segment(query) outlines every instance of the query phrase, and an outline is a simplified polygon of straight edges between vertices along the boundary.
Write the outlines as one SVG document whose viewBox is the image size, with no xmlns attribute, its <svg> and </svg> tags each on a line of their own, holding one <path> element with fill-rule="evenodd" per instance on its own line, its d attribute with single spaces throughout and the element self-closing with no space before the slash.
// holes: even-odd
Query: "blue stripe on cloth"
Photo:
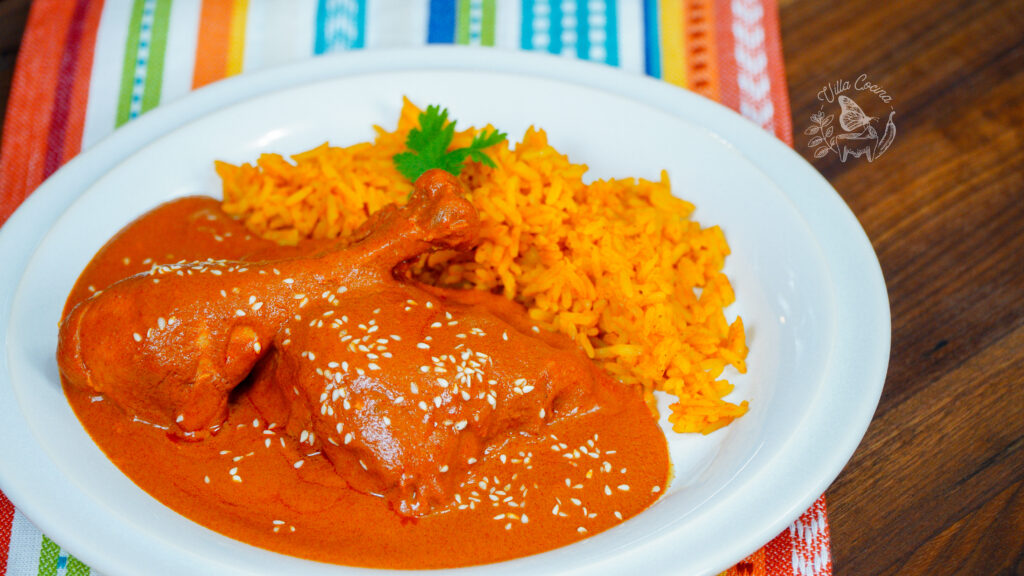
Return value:
<svg viewBox="0 0 1024 576">
<path fill-rule="evenodd" d="M 142 101 L 145 88 L 145 83 L 153 33 L 157 0 L 143 0 L 142 13 L 140 24 L 139 36 L 129 111 L 129 119 L 133 119 L 139 116 L 142 112 L 143 105 Z"/>
<path fill-rule="evenodd" d="M 619 60 L 617 30 L 616 0 L 575 0 L 576 35 L 577 39 L 576 54 L 581 59 L 618 65 Z M 567 18 L 563 16 L 563 23 Z"/>
<path fill-rule="evenodd" d="M 555 54 L 561 54 L 563 49 L 562 34 L 562 20 L 563 16 L 562 11 L 561 0 L 548 0 L 547 4 L 550 13 L 549 18 L 549 27 L 550 43 L 548 47 L 548 52 Z"/>
<path fill-rule="evenodd" d="M 522 0 L 521 9 L 521 48 L 525 50 L 534 50 L 532 18 L 533 8 L 533 0 Z"/>
<path fill-rule="evenodd" d="M 577 57 L 583 60 L 591 60 L 590 45 L 590 28 L 588 2 L 587 0 L 576 0 L 576 35 L 577 39 L 576 48 Z M 602 57 L 596 61 L 603 61 Z"/>
<path fill-rule="evenodd" d="M 316 22 L 316 35 L 314 45 L 314 51 L 316 55 L 342 50 L 363 48 L 365 44 L 365 27 L 366 11 L 365 0 L 318 0 Z"/>
<path fill-rule="evenodd" d="M 645 60 L 645 71 L 647 75 L 657 78 L 661 78 L 660 44 L 659 22 L 659 4 L 658 0 L 644 0 L 643 8 L 644 12 Z"/>
<path fill-rule="evenodd" d="M 617 28 L 618 27 L 617 0 L 607 0 L 605 4 L 606 6 L 605 37 L 606 63 L 615 66 L 619 66 L 619 52 Z"/>
<path fill-rule="evenodd" d="M 469 5 L 469 12 L 468 39 L 470 45 L 480 45 L 482 37 L 483 15 L 484 8 L 483 5 L 483 0 L 470 0 Z"/>
<path fill-rule="evenodd" d="M 562 50 L 562 19 L 561 0 L 523 0 L 521 7 L 521 47 L 526 50 L 545 51 L 554 54 L 560 54 Z"/>
<path fill-rule="evenodd" d="M 428 43 L 437 44 L 450 44 L 454 43 L 455 36 L 456 14 L 456 0 L 430 0 L 429 10 L 428 31 Z"/>
</svg>

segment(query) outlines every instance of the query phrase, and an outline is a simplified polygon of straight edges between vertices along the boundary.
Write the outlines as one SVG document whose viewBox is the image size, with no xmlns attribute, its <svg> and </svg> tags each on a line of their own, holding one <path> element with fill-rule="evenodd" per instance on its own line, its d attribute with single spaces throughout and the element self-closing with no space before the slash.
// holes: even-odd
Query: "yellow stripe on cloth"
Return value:
<svg viewBox="0 0 1024 576">
<path fill-rule="evenodd" d="M 662 79 L 675 85 L 688 88 L 687 82 L 685 44 L 685 26 L 686 8 L 683 1 L 676 0 L 661 1 L 661 57 Z"/>
<path fill-rule="evenodd" d="M 239 74 L 243 70 L 246 32 L 246 25 L 249 0 L 234 0 L 231 15 L 228 49 L 225 72 L 228 77 Z"/>
</svg>

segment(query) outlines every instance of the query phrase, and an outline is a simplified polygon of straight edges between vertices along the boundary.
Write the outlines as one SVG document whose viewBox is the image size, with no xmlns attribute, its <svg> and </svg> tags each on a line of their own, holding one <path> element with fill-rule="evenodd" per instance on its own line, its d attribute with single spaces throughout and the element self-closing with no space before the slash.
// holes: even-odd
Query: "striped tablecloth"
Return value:
<svg viewBox="0 0 1024 576">
<path fill-rule="evenodd" d="M 229 76 L 340 51 L 439 44 L 478 45 L 543 52 L 617 66 L 632 73 L 649 75 L 724 103 L 791 145 L 792 135 L 775 0 L 35 0 L 20 50 L 0 148 L 0 225 L 35 188 L 64 163 L 132 119 L 203 86 Z M 832 571 L 826 510 L 823 496 L 790 527 L 725 575 L 830 575 Z M 0 564 L 8 575 L 87 575 L 91 570 L 38 530 L 0 492 Z"/>
</svg>

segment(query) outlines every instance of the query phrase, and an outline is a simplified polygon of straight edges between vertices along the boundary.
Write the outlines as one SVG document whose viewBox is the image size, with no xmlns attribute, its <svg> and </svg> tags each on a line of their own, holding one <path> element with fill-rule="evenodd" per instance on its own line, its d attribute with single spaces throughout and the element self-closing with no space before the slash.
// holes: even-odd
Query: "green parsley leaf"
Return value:
<svg viewBox="0 0 1024 576">
<path fill-rule="evenodd" d="M 448 111 L 436 105 L 432 105 L 419 115 L 419 126 L 411 130 L 406 141 L 407 151 L 395 155 L 393 159 L 397 169 L 411 181 L 415 181 L 420 175 L 430 169 L 439 168 L 457 176 L 461 173 L 467 159 L 484 164 L 493 168 L 497 166 L 483 150 L 505 140 L 506 134 L 496 130 L 481 132 L 475 136 L 469 147 L 449 150 L 455 131 L 455 121 L 448 123 Z"/>
</svg>

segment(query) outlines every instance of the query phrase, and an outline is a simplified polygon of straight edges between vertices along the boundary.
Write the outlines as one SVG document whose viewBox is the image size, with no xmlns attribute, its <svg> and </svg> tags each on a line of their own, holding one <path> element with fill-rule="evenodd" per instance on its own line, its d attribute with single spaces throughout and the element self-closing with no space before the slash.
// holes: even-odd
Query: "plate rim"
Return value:
<svg viewBox="0 0 1024 576">
<path fill-rule="evenodd" d="M 51 226 L 71 203 L 105 174 L 140 149 L 181 126 L 223 108 L 272 92 L 335 78 L 386 72 L 437 70 L 483 71 L 538 77 L 596 89 L 639 102 L 680 117 L 723 138 L 781 190 L 808 224 L 813 222 L 806 210 L 818 207 L 839 220 L 831 223 L 853 242 L 854 257 L 847 262 L 825 262 L 831 275 L 849 279 L 854 271 L 856 279 L 867 284 L 872 306 L 867 328 L 879 339 L 865 371 L 867 388 L 855 408 L 854 424 L 819 462 L 817 479 L 801 487 L 802 494 L 787 496 L 785 506 L 776 506 L 775 518 L 742 542 L 728 542 L 717 555 L 738 561 L 771 539 L 813 502 L 836 477 L 859 444 L 878 404 L 888 364 L 891 334 L 888 297 L 878 260 L 866 235 L 842 198 L 808 162 L 774 137 L 722 105 L 665 83 L 605 66 L 542 55 L 482 48 L 432 47 L 427 48 L 383 50 L 324 57 L 229 78 L 157 108 L 111 134 L 72 160 L 38 188 L 0 229 L 0 255 L 12 251 L 24 257 L 12 263 L 19 269 L 0 284 L 0 342 L 6 353 L 11 300 L 27 263 L 49 229 L 29 234 L 32 222 L 44 217 Z M 42 520 L 46 532 L 70 544 L 77 540 L 52 517 L 52 506 L 40 506 L 15 489 L 10 490 L 12 474 L 0 466 L 0 483 L 10 498 L 30 518 Z M 9 437 L 11 404 L 0 401 L 0 439 Z M 0 354 L 0 399 L 9 396 L 7 353 Z M 96 565 L 125 568 L 123 561 L 104 559 Z M 809 449 L 822 449 L 821 443 L 806 440 Z M 708 570 L 729 568 L 721 560 Z M 830 358 L 825 370 L 829 373 L 836 358 Z M 657 542 L 644 542 L 641 548 L 652 548 Z M 94 554 L 75 552 L 79 557 L 90 558 Z M 701 122 L 696 112 L 710 114 Z M 806 418 L 797 426 L 807 426 Z"/>
</svg>

